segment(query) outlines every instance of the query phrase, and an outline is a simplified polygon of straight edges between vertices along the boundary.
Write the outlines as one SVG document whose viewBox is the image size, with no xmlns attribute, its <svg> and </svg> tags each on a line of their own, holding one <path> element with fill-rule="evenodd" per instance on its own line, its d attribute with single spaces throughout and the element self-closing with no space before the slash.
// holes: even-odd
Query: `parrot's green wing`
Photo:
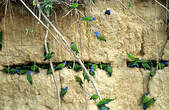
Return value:
<svg viewBox="0 0 169 110">
<path fill-rule="evenodd" d="M 92 16 L 85 16 L 87 17 L 82 17 L 81 21 L 82 20 L 83 21 L 87 21 L 88 22 L 92 21 Z"/>
<path fill-rule="evenodd" d="M 92 100 L 96 101 L 99 97 L 97 94 L 93 94 L 90 98 L 90 100 Z"/>
<path fill-rule="evenodd" d="M 107 65 L 106 71 L 109 76 L 113 75 L 112 74 L 112 67 Z"/>
<path fill-rule="evenodd" d="M 83 83 L 82 79 L 78 76 L 75 76 L 76 83 L 77 81 L 82 88 L 84 87 L 82 85 Z"/>
<path fill-rule="evenodd" d="M 82 73 L 85 81 L 86 79 L 89 83 L 90 80 L 87 74 L 88 73 L 82 72 L 84 73 Z"/>
<path fill-rule="evenodd" d="M 51 58 L 53 55 L 53 53 L 47 53 L 44 59 L 44 61 L 51 59 Z"/>
<path fill-rule="evenodd" d="M 61 69 L 65 67 L 65 64 L 63 63 L 61 63 L 57 65 L 54 69 L 56 72 L 56 70 Z"/>
<path fill-rule="evenodd" d="M 27 78 L 28 82 L 32 85 L 33 84 L 33 80 L 31 74 L 27 74 Z"/>
<path fill-rule="evenodd" d="M 77 46 L 75 43 L 73 43 L 71 44 L 71 48 L 77 55 L 79 52 Z"/>
<path fill-rule="evenodd" d="M 144 104 L 144 107 L 147 108 L 154 104 L 156 100 L 153 98 L 152 97 L 149 101 Z"/>
<path fill-rule="evenodd" d="M 148 102 L 149 99 L 148 98 L 146 94 L 145 93 L 142 97 L 142 102 L 143 104 L 147 102 Z"/>
<path fill-rule="evenodd" d="M 31 70 L 34 71 L 38 70 L 40 68 L 35 64 L 31 66 Z"/>
<path fill-rule="evenodd" d="M 73 63 L 73 68 L 75 71 L 79 71 L 82 70 L 82 69 L 81 65 L 80 65 L 76 63 L 74 65 Z"/>
<path fill-rule="evenodd" d="M 97 103 L 97 106 L 101 106 L 107 104 L 115 99 L 105 99 L 101 100 L 101 101 Z"/>
<path fill-rule="evenodd" d="M 150 77 L 151 79 L 154 75 L 155 77 L 156 72 L 155 71 L 151 71 L 150 73 Z"/>
<path fill-rule="evenodd" d="M 50 68 L 48 68 L 47 72 L 47 76 L 49 74 L 52 74 L 52 69 Z"/>
<path fill-rule="evenodd" d="M 106 41 L 105 37 L 99 34 L 97 37 L 99 40 L 102 40 L 106 42 Z"/>
<path fill-rule="evenodd" d="M 77 3 L 71 3 L 73 4 L 69 6 L 69 9 L 74 9 L 78 7 L 80 5 Z"/>
<path fill-rule="evenodd" d="M 64 88 L 61 88 L 60 94 L 61 98 L 63 98 L 67 92 Z"/>
<path fill-rule="evenodd" d="M 98 68 L 98 65 L 96 64 L 92 64 L 94 71 Z"/>
<path fill-rule="evenodd" d="M 9 67 L 5 67 L 2 71 L 6 73 L 9 73 L 10 72 L 10 68 Z"/>
<path fill-rule="evenodd" d="M 26 73 L 28 71 L 26 70 L 21 70 L 23 69 L 19 70 L 17 74 L 20 75 L 22 75 Z"/>
<path fill-rule="evenodd" d="M 132 61 L 138 60 L 135 58 L 135 57 L 128 53 L 127 52 L 128 58 Z"/>
</svg>

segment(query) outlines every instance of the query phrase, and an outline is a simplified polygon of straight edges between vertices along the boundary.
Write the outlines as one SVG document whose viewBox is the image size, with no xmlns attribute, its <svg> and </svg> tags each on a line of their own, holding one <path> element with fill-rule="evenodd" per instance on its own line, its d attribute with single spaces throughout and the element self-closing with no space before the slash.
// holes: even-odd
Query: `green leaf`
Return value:
<svg viewBox="0 0 169 110">
<path fill-rule="evenodd" d="M 98 108 L 99 107 L 103 105 L 107 104 L 115 99 L 104 99 L 102 100 L 101 101 L 97 103 Z"/>
</svg>

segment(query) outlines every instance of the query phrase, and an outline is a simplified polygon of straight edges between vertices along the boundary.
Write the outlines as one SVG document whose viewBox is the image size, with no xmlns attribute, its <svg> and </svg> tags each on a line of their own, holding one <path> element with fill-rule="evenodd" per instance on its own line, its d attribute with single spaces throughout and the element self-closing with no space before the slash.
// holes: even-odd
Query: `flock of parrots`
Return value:
<svg viewBox="0 0 169 110">
<path fill-rule="evenodd" d="M 164 67 L 168 66 L 168 62 L 167 61 L 163 61 L 147 60 L 140 60 L 139 58 L 135 58 L 135 57 L 128 53 L 127 52 L 128 58 L 131 60 L 127 62 L 127 66 L 130 67 L 145 68 L 143 69 L 150 70 L 149 78 L 152 79 L 152 76 L 153 78 L 156 72 L 153 68 L 162 69 L 164 69 Z M 142 99 L 143 109 L 145 110 L 149 107 L 154 104 L 156 100 L 154 99 L 156 98 L 148 98 L 148 93 L 144 93 L 142 97 Z"/>
<path fill-rule="evenodd" d="M 49 64 L 39 64 L 29 63 L 31 64 L 23 65 L 15 65 L 11 67 L 5 67 L 3 70 L 3 72 L 10 74 L 15 74 L 22 75 L 27 73 L 27 79 L 32 86 L 33 83 L 33 79 L 31 73 L 32 72 L 34 72 L 36 74 L 40 73 L 39 67 L 40 68 L 47 69 L 47 74 L 52 74 L 52 71 Z M 168 66 L 168 62 L 166 61 L 159 61 L 161 62 L 146 60 L 140 60 L 137 58 L 136 58 L 128 53 L 127 54 L 128 56 L 131 61 L 128 61 L 127 64 L 128 67 L 135 67 L 142 68 L 150 70 L 154 67 L 157 67 L 158 69 L 162 69 L 166 66 Z M 55 63 L 54 64 L 54 70 L 56 71 L 62 69 L 66 67 L 78 72 L 79 71 L 83 71 L 83 78 L 89 82 L 90 80 L 88 77 L 88 76 L 83 70 L 80 64 L 76 62 L 68 61 L 63 61 L 65 62 Z M 84 62 L 85 67 L 90 70 L 89 71 L 90 75 L 95 76 L 95 72 L 97 68 L 99 68 L 105 70 L 108 75 L 111 76 L 112 74 L 112 67 L 108 64 L 100 63 L 102 64 L 97 64 L 89 62 Z M 143 109 L 145 110 L 156 102 L 155 98 L 148 98 L 147 93 L 144 93 L 142 97 Z M 104 99 L 97 103 L 98 110 L 109 110 L 109 108 L 104 105 L 114 100 L 115 99 Z M 44 49 L 44 61 L 49 60 L 51 59 L 54 53 L 55 52 L 50 52 L 50 48 L 48 43 L 47 42 L 48 52 L 49 50 L 48 54 L 45 50 L 45 46 Z M 87 17 L 82 17 L 81 21 L 85 21 L 88 23 L 96 20 L 96 18 L 91 16 L 85 16 Z M 71 48 L 77 56 L 79 52 L 77 45 L 73 42 L 71 42 Z M 66 88 L 61 88 L 60 95 L 61 98 L 63 99 L 68 90 L 68 87 L 64 87 Z M 98 39 L 106 42 L 106 41 L 105 37 L 100 34 L 100 33 L 96 31 L 94 32 L 97 38 Z M 75 78 L 75 79 L 79 84 L 83 89 L 83 81 L 80 77 L 76 75 Z M 78 7 L 78 2 L 74 2 L 69 8 L 70 9 L 74 9 Z M 94 100 L 96 103 L 96 100 L 100 97 L 96 94 L 95 94 L 90 97 L 90 100 Z M 0 51 L 2 47 L 2 32 L 0 32 Z M 150 72 L 150 77 L 152 78 L 155 74 L 154 70 Z M 111 10 L 106 10 L 105 13 L 106 15 L 110 15 Z"/>
</svg>

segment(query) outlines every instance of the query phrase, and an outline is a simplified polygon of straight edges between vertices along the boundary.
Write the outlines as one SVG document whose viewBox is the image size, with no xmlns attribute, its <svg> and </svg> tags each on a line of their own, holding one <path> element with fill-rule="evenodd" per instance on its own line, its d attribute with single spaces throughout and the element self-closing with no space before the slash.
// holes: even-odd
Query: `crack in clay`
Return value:
<svg viewBox="0 0 169 110">
<path fill-rule="evenodd" d="M 145 55 L 144 48 L 144 42 L 145 44 L 144 38 L 142 33 L 141 37 L 143 42 L 141 44 L 141 48 L 140 52 L 141 56 L 144 56 Z"/>
</svg>

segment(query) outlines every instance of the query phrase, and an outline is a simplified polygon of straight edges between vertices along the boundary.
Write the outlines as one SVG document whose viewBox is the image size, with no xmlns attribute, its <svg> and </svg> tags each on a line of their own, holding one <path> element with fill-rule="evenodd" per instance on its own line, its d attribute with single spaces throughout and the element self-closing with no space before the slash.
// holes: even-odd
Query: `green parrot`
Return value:
<svg viewBox="0 0 169 110">
<path fill-rule="evenodd" d="M 99 67 L 100 68 L 104 70 L 106 70 L 107 66 L 107 64 L 100 64 Z"/>
<path fill-rule="evenodd" d="M 44 59 L 44 61 L 51 59 L 54 53 L 55 52 L 50 52 L 48 53 L 47 53 Z"/>
<path fill-rule="evenodd" d="M 100 101 L 97 103 L 98 108 L 99 107 L 109 103 L 110 102 L 114 100 L 115 99 L 104 99 Z"/>
<path fill-rule="evenodd" d="M 140 59 L 133 57 L 135 56 L 130 55 L 132 54 L 127 53 L 128 57 L 131 61 L 138 61 Z"/>
<path fill-rule="evenodd" d="M 74 42 L 71 42 L 71 49 L 75 52 L 76 56 L 79 52 L 77 46 Z"/>
<path fill-rule="evenodd" d="M 110 108 L 109 108 L 104 105 L 97 108 L 100 110 L 110 110 Z"/>
<path fill-rule="evenodd" d="M 10 72 L 10 68 L 9 67 L 5 67 L 2 71 L 6 73 L 9 73 Z"/>
<path fill-rule="evenodd" d="M 84 18 L 83 16 L 81 20 L 84 21 L 88 22 L 88 23 L 92 21 L 95 21 L 97 19 L 95 17 L 89 16 L 85 16 Z"/>
<path fill-rule="evenodd" d="M 154 75 L 155 77 L 156 72 L 155 71 L 151 71 L 150 74 L 149 78 L 150 77 L 151 79 Z"/>
<path fill-rule="evenodd" d="M 84 87 L 82 85 L 83 83 L 82 79 L 78 76 L 75 76 L 76 83 L 77 81 L 82 88 Z"/>
<path fill-rule="evenodd" d="M 82 69 L 81 65 L 80 65 L 76 63 L 74 63 L 73 66 L 74 71 L 78 71 L 82 70 Z"/>
<path fill-rule="evenodd" d="M 15 68 L 11 68 L 9 73 L 14 74 L 16 70 Z"/>
<path fill-rule="evenodd" d="M 47 73 L 47 75 L 52 73 L 52 69 L 50 68 L 48 68 Z"/>
<path fill-rule="evenodd" d="M 109 76 L 113 75 L 112 74 L 112 67 L 108 65 L 107 64 L 106 71 Z"/>
<path fill-rule="evenodd" d="M 31 70 L 34 71 L 39 70 L 39 67 L 35 64 L 31 66 Z"/>
<path fill-rule="evenodd" d="M 64 87 L 66 88 L 61 88 L 60 95 L 61 98 L 63 98 L 67 92 L 68 91 L 68 87 Z"/>
<path fill-rule="evenodd" d="M 161 63 L 157 63 L 158 69 L 163 69 L 165 66 L 165 64 Z"/>
<path fill-rule="evenodd" d="M 33 83 L 33 79 L 30 71 L 28 71 L 27 74 L 27 78 L 28 82 L 32 85 Z"/>
<path fill-rule="evenodd" d="M 97 38 L 97 39 L 102 40 L 106 42 L 106 40 L 104 36 L 103 36 L 98 32 L 94 32 Z"/>
<path fill-rule="evenodd" d="M 92 66 L 94 70 L 95 71 L 98 67 L 98 65 L 96 64 L 92 64 Z"/>
<path fill-rule="evenodd" d="M 69 9 L 74 9 L 78 7 L 79 6 L 78 2 L 74 2 L 76 3 L 72 3 L 69 7 Z"/>
<path fill-rule="evenodd" d="M 67 63 L 66 64 L 66 60 L 65 62 L 59 64 L 55 67 L 54 68 L 55 71 L 60 69 L 64 68 Z"/>
<path fill-rule="evenodd" d="M 2 50 L 2 30 L 0 33 L 0 50 Z"/>
<path fill-rule="evenodd" d="M 90 75 L 94 76 L 95 74 L 95 72 L 93 66 L 91 66 L 90 69 L 89 74 L 90 72 Z"/>
<path fill-rule="evenodd" d="M 145 93 L 144 93 L 142 97 L 142 102 L 143 104 L 147 102 L 149 101 L 147 100 L 149 100 L 147 96 L 149 94 Z"/>
<path fill-rule="evenodd" d="M 96 103 L 96 100 L 100 97 L 96 94 L 93 94 L 90 98 L 90 100 L 94 100 Z"/>
<path fill-rule="evenodd" d="M 89 83 L 90 80 L 87 74 L 88 73 L 82 72 L 84 73 L 82 73 L 85 81 L 86 79 Z"/>
<path fill-rule="evenodd" d="M 19 70 L 18 73 L 17 71 L 18 75 L 22 75 L 28 72 L 26 71 L 28 70 L 21 70 L 23 69 Z"/>
<path fill-rule="evenodd" d="M 149 100 L 144 104 L 143 105 L 143 109 L 145 110 L 149 107 L 154 104 L 156 100 L 153 98 L 152 98 Z"/>
</svg>

